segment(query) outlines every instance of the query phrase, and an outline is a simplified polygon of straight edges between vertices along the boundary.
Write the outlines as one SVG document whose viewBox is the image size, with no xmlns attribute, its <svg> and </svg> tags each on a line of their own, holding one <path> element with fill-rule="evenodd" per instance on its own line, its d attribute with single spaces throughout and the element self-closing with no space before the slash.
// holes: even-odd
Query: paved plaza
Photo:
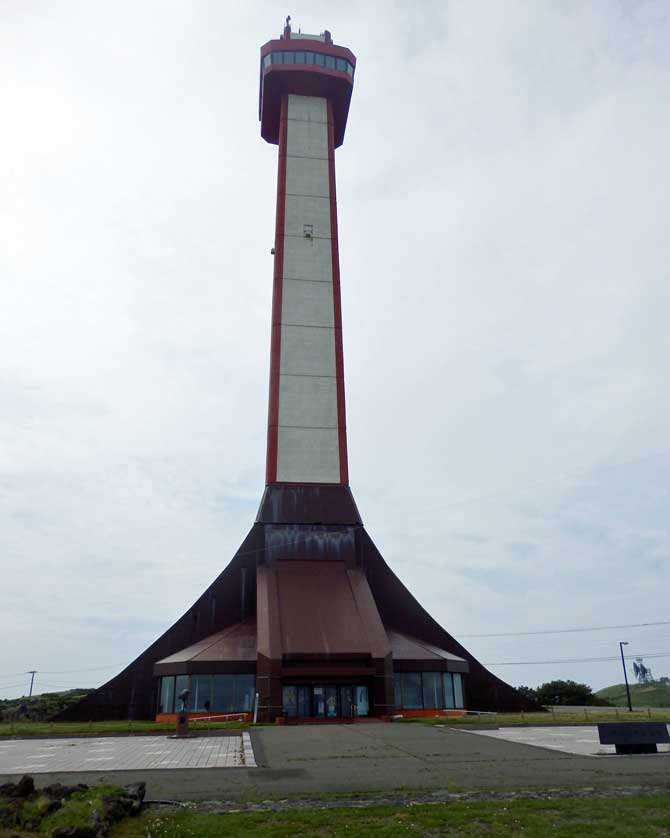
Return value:
<svg viewBox="0 0 670 838">
<path fill-rule="evenodd" d="M 418 724 L 358 724 L 257 727 L 249 731 L 256 768 L 246 758 L 232 771 L 216 761 L 214 747 L 223 748 L 226 737 L 204 737 L 179 743 L 162 736 L 108 737 L 62 740 L 0 740 L 0 783 L 32 772 L 39 786 L 52 782 L 115 783 L 146 782 L 148 799 L 192 801 L 235 801 L 301 794 L 317 799 L 335 793 L 383 793 L 395 791 L 429 793 L 556 789 L 577 791 L 621 788 L 670 789 L 670 754 L 599 757 L 547 746 L 549 732 L 563 731 L 543 727 L 544 742 L 537 733 L 533 746 L 519 739 L 535 733 L 533 728 L 508 728 L 471 732 L 458 728 Z M 592 747 L 594 726 L 572 727 L 569 732 L 575 746 Z M 42 756 L 67 742 L 74 742 L 78 757 L 60 769 L 62 756 Z M 141 756 L 135 764 L 119 759 L 123 748 L 141 749 Z M 233 751 L 240 755 L 242 737 L 231 737 Z M 181 765 L 167 762 L 182 753 Z"/>
<path fill-rule="evenodd" d="M 600 745 L 597 726 L 579 726 L 553 727 L 535 727 L 501 728 L 496 730 L 482 731 L 461 731 L 463 733 L 496 738 L 504 741 L 524 744 L 572 754 L 588 756 L 606 756 L 615 755 L 615 745 Z M 670 745 L 662 744 L 657 747 L 660 753 L 670 753 Z"/>
<path fill-rule="evenodd" d="M 198 737 L 177 739 L 169 737 L 147 736 L 5 740 L 0 742 L 0 774 L 27 773 L 34 774 L 60 772 L 105 771 L 127 771 L 190 768 L 194 769 L 256 767 L 249 733 L 240 734 L 202 738 Z"/>
</svg>

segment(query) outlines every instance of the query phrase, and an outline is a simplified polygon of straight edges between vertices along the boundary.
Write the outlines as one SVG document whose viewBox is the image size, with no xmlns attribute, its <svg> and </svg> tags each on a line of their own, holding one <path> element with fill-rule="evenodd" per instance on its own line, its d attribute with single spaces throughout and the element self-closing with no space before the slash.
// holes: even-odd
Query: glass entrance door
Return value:
<svg viewBox="0 0 670 838">
<path fill-rule="evenodd" d="M 325 688 L 322 686 L 313 686 L 313 700 L 312 711 L 314 716 L 323 717 L 326 715 Z"/>
<path fill-rule="evenodd" d="M 339 716 L 338 688 L 334 686 L 324 686 L 325 697 L 326 713 L 327 717 L 332 718 Z"/>
<path fill-rule="evenodd" d="M 311 697 L 312 689 L 308 686 L 299 686 L 297 689 L 297 715 L 300 717 L 308 717 L 312 715 L 312 702 Z"/>
<path fill-rule="evenodd" d="M 340 712 L 343 717 L 350 717 L 354 715 L 353 708 L 354 701 L 353 696 L 354 690 L 350 685 L 339 687 L 340 693 Z"/>
<path fill-rule="evenodd" d="M 308 685 L 295 685 L 287 684 L 282 687 L 283 706 L 284 714 L 291 717 L 351 718 L 353 716 L 367 716 L 369 712 L 368 687 L 364 685 L 336 685 L 332 684 Z"/>
</svg>

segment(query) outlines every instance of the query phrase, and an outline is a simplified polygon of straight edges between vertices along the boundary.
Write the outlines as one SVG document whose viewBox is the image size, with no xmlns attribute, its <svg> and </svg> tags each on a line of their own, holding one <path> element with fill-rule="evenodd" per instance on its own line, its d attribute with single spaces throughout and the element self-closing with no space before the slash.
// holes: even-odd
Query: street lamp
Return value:
<svg viewBox="0 0 670 838">
<path fill-rule="evenodd" d="M 629 712 L 632 712 L 632 707 L 630 691 L 627 675 L 624 656 L 623 647 L 625 645 L 629 645 L 627 641 L 621 641 L 619 644 L 624 675 L 627 697 Z"/>
</svg>

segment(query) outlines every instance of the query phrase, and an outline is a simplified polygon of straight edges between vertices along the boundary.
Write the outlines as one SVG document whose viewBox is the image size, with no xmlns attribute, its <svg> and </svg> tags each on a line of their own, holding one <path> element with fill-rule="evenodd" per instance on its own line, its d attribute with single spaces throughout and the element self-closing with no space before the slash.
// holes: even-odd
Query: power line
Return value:
<svg viewBox="0 0 670 838">
<path fill-rule="evenodd" d="M 529 665 L 561 664 L 570 663 L 601 662 L 606 661 L 619 660 L 619 655 L 609 656 L 583 658 L 559 659 L 549 660 L 527 661 L 514 661 L 494 662 L 484 663 L 485 666 Z M 632 653 L 624 656 L 629 659 L 638 657 L 651 658 L 666 658 L 670 657 L 670 653 Z"/>
<path fill-rule="evenodd" d="M 117 663 L 113 664 L 85 669 L 64 670 L 56 671 L 52 671 L 40 670 L 40 673 L 45 674 L 65 674 L 98 671 L 100 671 L 128 665 L 125 663 Z"/>
<path fill-rule="evenodd" d="M 517 636 L 523 636 L 557 634 L 612 630 L 670 625 L 670 621 L 657 621 L 637 624 L 627 624 L 589 627 L 579 627 L 563 629 L 539 630 L 512 632 L 502 632 L 471 634 L 454 634 L 455 637 L 462 638 L 514 637 Z"/>
</svg>

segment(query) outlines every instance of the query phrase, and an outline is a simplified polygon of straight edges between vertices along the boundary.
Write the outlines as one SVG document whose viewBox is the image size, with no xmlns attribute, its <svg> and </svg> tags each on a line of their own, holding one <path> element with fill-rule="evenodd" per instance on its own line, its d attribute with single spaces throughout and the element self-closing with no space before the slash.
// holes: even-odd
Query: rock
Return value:
<svg viewBox="0 0 670 838">
<path fill-rule="evenodd" d="M 139 782 L 124 786 L 123 789 L 124 794 L 132 799 L 142 802 L 145 796 L 146 790 L 146 782 Z"/>
<path fill-rule="evenodd" d="M 57 828 L 50 833 L 50 838 L 97 838 L 98 834 L 96 827 L 87 825 L 83 826 L 62 826 Z"/>
<path fill-rule="evenodd" d="M 123 796 L 111 796 L 102 798 L 102 813 L 104 820 L 113 823 L 124 818 L 132 812 L 135 801 L 125 795 Z"/>
<path fill-rule="evenodd" d="M 80 790 L 76 787 L 62 785 L 61 783 L 54 783 L 44 787 L 40 790 L 42 794 L 52 799 L 59 800 L 68 800 L 74 791 Z"/>
<path fill-rule="evenodd" d="M 23 775 L 16 785 L 16 792 L 15 796 L 21 798 L 27 798 L 35 791 L 33 778 L 28 775 Z"/>
<path fill-rule="evenodd" d="M 55 799 L 43 796 L 41 796 L 37 805 L 37 813 L 40 818 L 43 818 L 62 807 L 61 799 Z"/>
<path fill-rule="evenodd" d="M 22 827 L 25 830 L 34 831 L 38 831 L 41 822 L 41 818 L 39 816 L 35 816 L 28 819 L 23 822 Z"/>
<path fill-rule="evenodd" d="M 34 782 L 32 777 L 25 775 L 16 783 L 7 783 L 0 785 L 0 798 L 26 798 L 34 793 Z"/>
</svg>

